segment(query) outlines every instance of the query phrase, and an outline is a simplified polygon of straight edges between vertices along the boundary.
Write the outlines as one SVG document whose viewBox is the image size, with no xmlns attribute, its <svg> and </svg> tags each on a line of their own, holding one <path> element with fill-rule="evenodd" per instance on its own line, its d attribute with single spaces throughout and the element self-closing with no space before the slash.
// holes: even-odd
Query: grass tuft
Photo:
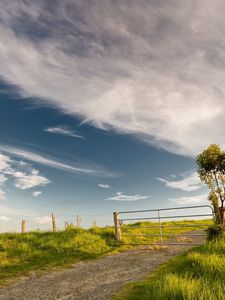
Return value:
<svg viewBox="0 0 225 300">
<path fill-rule="evenodd" d="M 151 276 L 144 281 L 130 284 L 125 287 L 119 294 L 114 297 L 114 300 L 182 300 L 224 300 L 225 298 L 224 272 L 225 268 L 225 238 L 210 242 L 205 245 L 194 248 L 185 254 L 180 255 L 174 258 L 168 263 L 160 268 Z"/>
</svg>

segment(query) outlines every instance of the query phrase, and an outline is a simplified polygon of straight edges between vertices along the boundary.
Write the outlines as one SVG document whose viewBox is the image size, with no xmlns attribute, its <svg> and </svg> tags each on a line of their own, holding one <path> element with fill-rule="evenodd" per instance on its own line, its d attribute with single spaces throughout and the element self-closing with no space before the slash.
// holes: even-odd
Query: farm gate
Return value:
<svg viewBox="0 0 225 300">
<path fill-rule="evenodd" d="M 198 206 L 190 206 L 166 208 L 149 210 L 129 211 L 118 211 L 113 213 L 116 239 L 123 242 L 123 244 L 136 245 L 184 245 L 191 244 L 197 245 L 201 243 L 201 240 L 206 234 L 204 230 L 208 227 L 210 223 L 209 219 L 214 219 L 214 214 L 213 207 L 209 205 L 200 205 Z M 201 221 L 196 222 L 196 220 L 203 220 Z"/>
</svg>

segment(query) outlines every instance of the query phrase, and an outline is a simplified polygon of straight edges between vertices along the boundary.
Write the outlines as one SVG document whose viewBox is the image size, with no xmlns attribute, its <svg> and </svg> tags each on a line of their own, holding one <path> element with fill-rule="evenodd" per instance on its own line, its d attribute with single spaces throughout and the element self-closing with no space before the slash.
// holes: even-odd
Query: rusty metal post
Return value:
<svg viewBox="0 0 225 300">
<path fill-rule="evenodd" d="M 117 241 L 121 241 L 122 239 L 120 224 L 119 216 L 119 212 L 117 211 L 113 213 L 114 220 L 115 236 Z"/>
</svg>

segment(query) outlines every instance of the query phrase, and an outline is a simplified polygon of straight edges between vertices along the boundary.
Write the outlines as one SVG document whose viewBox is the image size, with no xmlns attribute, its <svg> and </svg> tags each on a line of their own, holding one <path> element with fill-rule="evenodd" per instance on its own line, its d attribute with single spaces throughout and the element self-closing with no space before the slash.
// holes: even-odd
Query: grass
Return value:
<svg viewBox="0 0 225 300">
<path fill-rule="evenodd" d="M 41 271 L 47 271 L 53 268 L 63 266 L 69 266 L 77 261 L 96 258 L 102 255 L 111 254 L 118 252 L 123 251 L 132 247 L 131 245 L 125 245 L 125 244 L 141 242 L 144 243 L 149 243 L 157 239 L 153 237 L 125 237 L 122 243 L 116 242 L 114 238 L 114 231 L 113 227 L 108 227 L 102 228 L 96 227 L 88 230 L 72 228 L 66 231 L 61 231 L 56 233 L 48 232 L 33 232 L 21 234 L 19 233 L 8 233 L 0 234 L 0 284 L 4 284 L 9 279 L 15 278 L 22 275 L 27 275 L 32 271 L 38 272 Z M 144 223 L 138 223 L 131 225 L 123 225 L 124 233 L 130 233 L 143 234 L 150 231 L 146 228 L 135 228 L 138 226 L 144 227 L 149 225 L 157 227 L 155 223 L 146 222 Z M 169 228 L 165 229 L 165 233 L 181 233 L 191 230 L 187 228 L 177 227 L 179 228 Z M 182 223 L 195 225 L 202 223 L 203 221 L 182 221 Z M 172 225 L 179 224 L 179 222 L 165 222 L 164 225 Z M 150 233 L 158 233 L 157 229 L 152 228 Z M 210 221 L 204 220 L 205 223 Z"/>
<path fill-rule="evenodd" d="M 168 263 L 160 268 L 148 278 L 143 281 L 129 284 L 117 295 L 112 299 L 117 300 L 175 300 L 224 300 L 225 298 L 224 272 L 225 268 L 225 237 L 219 240 L 210 242 L 202 246 L 194 248 L 185 254 L 180 255 L 174 258 Z"/>
</svg>

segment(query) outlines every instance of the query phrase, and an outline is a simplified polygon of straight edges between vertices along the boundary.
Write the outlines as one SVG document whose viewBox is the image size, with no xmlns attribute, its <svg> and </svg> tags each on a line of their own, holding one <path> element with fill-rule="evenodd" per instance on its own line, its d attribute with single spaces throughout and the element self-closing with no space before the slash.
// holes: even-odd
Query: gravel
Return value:
<svg viewBox="0 0 225 300">
<path fill-rule="evenodd" d="M 140 248 L 130 251 L 93 260 L 80 262 L 77 263 L 69 269 L 57 271 L 38 277 L 34 273 L 32 277 L 20 279 L 17 283 L 0 289 L 0 300 L 23 300 L 50 300 L 54 299 L 67 300 L 77 299 L 81 300 L 104 300 L 111 299 L 112 295 L 118 291 L 126 283 L 143 279 L 152 271 L 162 264 L 166 262 L 172 257 L 187 250 L 192 247 L 194 242 L 204 242 L 204 238 L 196 237 L 188 240 L 190 244 L 185 246 L 178 246 L 174 245 L 161 249 L 147 249 Z"/>
</svg>

